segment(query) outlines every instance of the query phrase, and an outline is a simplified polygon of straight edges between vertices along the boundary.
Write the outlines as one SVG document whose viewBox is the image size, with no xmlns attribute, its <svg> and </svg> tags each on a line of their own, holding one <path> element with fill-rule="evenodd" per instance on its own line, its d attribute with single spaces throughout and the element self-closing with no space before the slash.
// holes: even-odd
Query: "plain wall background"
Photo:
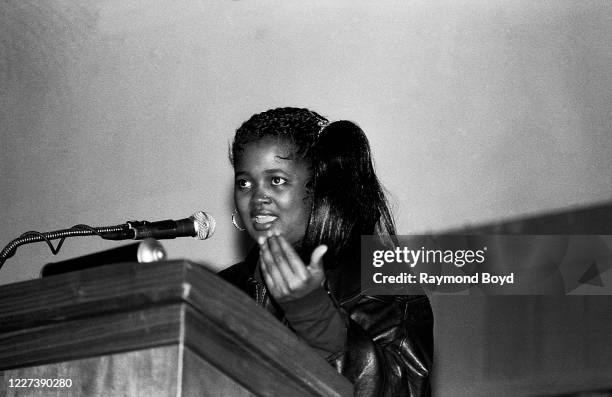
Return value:
<svg viewBox="0 0 612 397">
<path fill-rule="evenodd" d="M 235 129 L 253 113 L 280 106 L 309 107 L 333 119 L 350 119 L 360 124 L 370 138 L 379 175 L 391 193 L 400 233 L 413 233 L 440 230 L 607 201 L 612 198 L 612 109 L 612 7 L 607 1 L 283 1 L 141 1 L 133 0 L 45 1 L 9 0 L 0 4 L 0 115 L 1 239 L 3 245 L 27 230 L 50 231 L 82 223 L 96 226 L 121 224 L 128 220 L 180 219 L 202 209 L 217 217 L 217 231 L 213 239 L 201 242 L 189 239 L 163 242 L 171 258 L 188 258 L 219 269 L 241 259 L 240 236 L 231 225 L 233 175 L 226 153 Z M 21 247 L 0 271 L 0 285 L 37 277 L 43 264 L 115 247 L 118 243 L 87 237 L 66 241 L 59 256 L 53 257 L 44 242 Z M 462 378 L 459 363 L 450 372 L 440 372 L 446 386 Z M 479 319 L 477 305 L 460 305 L 468 318 Z M 437 314 L 457 314 L 457 306 L 438 306 Z M 459 323 L 446 317 L 436 324 Z"/>
</svg>

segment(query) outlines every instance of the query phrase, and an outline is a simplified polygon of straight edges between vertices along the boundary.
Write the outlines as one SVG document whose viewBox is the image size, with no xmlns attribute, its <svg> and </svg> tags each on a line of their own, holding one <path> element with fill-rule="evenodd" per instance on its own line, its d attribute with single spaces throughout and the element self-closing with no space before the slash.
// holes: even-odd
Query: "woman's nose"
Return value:
<svg viewBox="0 0 612 397">
<path fill-rule="evenodd" d="M 266 190 L 259 187 L 253 196 L 254 201 L 259 204 L 266 204 L 271 202 L 270 197 L 270 196 Z"/>
<path fill-rule="evenodd" d="M 256 196 L 255 199 L 256 203 L 267 204 L 271 202 L 270 197 L 266 195 Z"/>
</svg>

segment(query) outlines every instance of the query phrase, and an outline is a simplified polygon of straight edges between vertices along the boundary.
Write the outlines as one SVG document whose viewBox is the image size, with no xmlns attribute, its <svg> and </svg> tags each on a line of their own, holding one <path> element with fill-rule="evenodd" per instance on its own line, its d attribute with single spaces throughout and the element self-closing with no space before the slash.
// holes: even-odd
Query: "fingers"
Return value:
<svg viewBox="0 0 612 397">
<path fill-rule="evenodd" d="M 320 285 L 324 277 L 322 258 L 327 250 L 327 246 L 319 246 L 312 252 L 310 265 L 307 267 L 295 250 L 283 236 L 270 236 L 266 239 L 262 238 L 258 241 L 260 248 L 260 265 L 264 279 L 274 297 L 278 299 L 294 299 L 304 295 Z"/>
<path fill-rule="evenodd" d="M 283 236 L 277 236 L 276 239 L 282 251 L 293 274 L 299 278 L 303 279 L 307 277 L 308 273 L 305 265 L 300 257 L 295 250 L 287 241 Z"/>
<path fill-rule="evenodd" d="M 316 280 L 319 285 L 323 286 L 325 279 L 325 275 L 323 263 L 323 255 L 327 252 L 328 248 L 326 245 L 320 245 L 313 251 L 308 269 L 313 280 Z"/>
<path fill-rule="evenodd" d="M 316 247 L 312 254 L 311 255 L 311 260 L 309 266 L 310 267 L 314 270 L 323 270 L 323 261 L 322 259 L 324 254 L 328 251 L 328 247 L 325 245 L 319 245 L 321 246 Z"/>
<path fill-rule="evenodd" d="M 282 275 L 269 247 L 267 241 L 260 241 L 260 264 L 264 278 L 268 286 L 271 290 L 275 290 L 282 292 L 287 290 L 286 281 Z"/>
<path fill-rule="evenodd" d="M 275 289 L 277 288 L 275 283 L 274 280 L 270 274 L 270 269 L 269 271 L 268 266 L 266 263 L 263 259 L 261 255 L 260 254 L 259 264 L 264 281 L 266 285 L 269 289 Z"/>
</svg>

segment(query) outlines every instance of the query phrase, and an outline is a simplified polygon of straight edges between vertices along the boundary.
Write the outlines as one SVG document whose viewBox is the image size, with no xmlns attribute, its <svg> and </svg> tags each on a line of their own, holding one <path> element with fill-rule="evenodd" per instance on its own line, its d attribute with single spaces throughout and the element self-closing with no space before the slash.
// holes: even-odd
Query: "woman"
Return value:
<svg viewBox="0 0 612 397">
<path fill-rule="evenodd" d="M 355 385 L 355 394 L 364 396 L 385 395 L 428 395 L 432 348 L 431 327 L 433 322 L 427 297 L 372 297 L 360 292 L 359 243 L 361 234 L 394 233 L 394 227 L 383 192 L 372 167 L 367 139 L 361 130 L 351 122 L 337 122 L 329 125 L 326 119 L 308 109 L 280 108 L 255 115 L 238 129 L 232 147 L 232 160 L 235 171 L 234 197 L 237 209 L 236 224 L 241 220 L 245 229 L 258 245 L 243 262 L 221 272 L 222 276 L 252 296 L 331 363 Z"/>
</svg>

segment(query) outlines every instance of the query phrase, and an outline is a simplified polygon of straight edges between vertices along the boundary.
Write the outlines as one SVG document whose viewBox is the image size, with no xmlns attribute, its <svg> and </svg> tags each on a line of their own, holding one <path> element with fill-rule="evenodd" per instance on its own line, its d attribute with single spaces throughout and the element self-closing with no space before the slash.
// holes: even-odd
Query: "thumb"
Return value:
<svg viewBox="0 0 612 397">
<path fill-rule="evenodd" d="M 310 263 L 309 266 L 313 270 L 322 271 L 323 269 L 323 262 L 322 258 L 324 254 L 328 251 L 328 247 L 325 245 L 320 245 L 314 249 L 311 255 Z"/>
</svg>

